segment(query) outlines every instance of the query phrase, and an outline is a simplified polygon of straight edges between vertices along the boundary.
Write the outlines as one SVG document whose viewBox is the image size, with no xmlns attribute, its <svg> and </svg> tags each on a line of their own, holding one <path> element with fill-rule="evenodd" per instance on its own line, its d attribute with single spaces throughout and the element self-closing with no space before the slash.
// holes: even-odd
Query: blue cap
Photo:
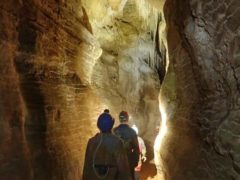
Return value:
<svg viewBox="0 0 240 180">
<path fill-rule="evenodd" d="M 103 113 L 98 117 L 97 126 L 101 131 L 102 132 L 109 132 L 112 128 L 114 124 L 114 121 L 111 115 L 107 113 Z"/>
</svg>

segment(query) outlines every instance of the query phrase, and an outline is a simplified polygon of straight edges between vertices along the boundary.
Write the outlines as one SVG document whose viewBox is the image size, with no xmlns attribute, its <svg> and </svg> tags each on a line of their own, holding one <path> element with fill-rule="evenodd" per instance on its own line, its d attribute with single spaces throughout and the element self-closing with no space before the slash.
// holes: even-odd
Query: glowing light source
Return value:
<svg viewBox="0 0 240 180">
<path fill-rule="evenodd" d="M 165 135 L 166 137 L 167 131 L 167 126 L 166 124 L 167 120 L 167 116 L 164 108 L 162 104 L 160 104 L 159 108 L 161 113 L 162 121 L 162 123 L 158 134 L 155 140 L 154 145 L 154 160 L 158 173 L 158 174 L 162 174 L 163 168 L 161 159 L 160 152 Z"/>
<path fill-rule="evenodd" d="M 160 104 L 160 109 L 162 120 L 161 126 L 158 134 L 155 140 L 154 147 L 154 149 L 159 151 L 161 149 L 161 145 L 164 138 L 167 132 L 166 119 L 166 114 L 164 109 Z"/>
</svg>

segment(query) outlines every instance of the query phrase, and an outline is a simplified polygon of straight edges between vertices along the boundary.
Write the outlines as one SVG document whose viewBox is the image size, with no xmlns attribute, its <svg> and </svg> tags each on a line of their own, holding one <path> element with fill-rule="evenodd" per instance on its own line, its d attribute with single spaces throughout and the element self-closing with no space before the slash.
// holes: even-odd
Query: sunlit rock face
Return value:
<svg viewBox="0 0 240 180">
<path fill-rule="evenodd" d="M 167 113 L 168 119 L 168 130 L 163 146 L 162 144 L 161 155 L 164 165 L 166 175 L 166 179 L 180 180 L 191 179 L 214 179 L 223 180 L 240 178 L 240 102 L 240 72 L 239 41 L 240 35 L 239 28 L 240 24 L 239 20 L 240 14 L 239 10 L 240 4 L 239 0 L 227 1 L 208 1 L 186 0 L 188 1 L 167 0 L 165 7 L 165 15 L 167 24 L 169 60 L 170 62 L 169 68 L 162 87 L 161 96 L 162 104 Z"/>
<path fill-rule="evenodd" d="M 92 35 L 90 25 L 86 13 L 82 7 L 81 2 L 72 0 L 68 1 L 55 1 L 51 0 L 45 1 L 36 1 L 26 0 L 22 1 L 6 0 L 0 1 L 0 71 L 1 75 L 0 80 L 0 179 L 59 179 L 67 179 L 72 180 L 81 178 L 83 159 L 87 139 L 96 132 L 96 120 L 97 116 L 105 106 L 99 101 L 94 92 L 90 87 L 91 75 L 95 62 L 100 55 L 102 51 L 98 43 Z"/>
<path fill-rule="evenodd" d="M 160 52 L 159 43 L 159 36 L 158 25 L 162 22 L 162 17 L 159 12 L 152 4 L 147 1 L 123 0 L 112 1 L 106 0 L 102 0 L 100 4 L 98 0 L 83 0 L 83 4 L 89 17 L 90 22 L 92 26 L 93 34 L 98 40 L 103 50 L 101 58 L 96 62 L 92 79 L 92 83 L 99 93 L 99 95 L 114 115 L 118 120 L 118 113 L 122 110 L 129 111 L 131 124 L 136 124 L 139 128 L 141 136 L 153 143 L 154 139 L 156 126 L 160 125 L 160 116 L 158 106 L 158 96 L 160 87 L 160 83 L 164 76 L 165 71 L 164 58 Z M 163 47 L 163 53 L 166 51 Z"/>
</svg>

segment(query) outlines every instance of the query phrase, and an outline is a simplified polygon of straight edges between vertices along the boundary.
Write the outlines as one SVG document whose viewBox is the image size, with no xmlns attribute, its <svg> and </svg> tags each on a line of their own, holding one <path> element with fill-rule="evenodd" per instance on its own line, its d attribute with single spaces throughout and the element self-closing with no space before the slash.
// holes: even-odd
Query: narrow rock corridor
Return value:
<svg viewBox="0 0 240 180">
<path fill-rule="evenodd" d="M 0 180 L 78 180 L 82 178 L 84 156 L 88 139 L 98 132 L 96 124 L 97 117 L 104 109 L 108 108 L 118 124 L 118 113 L 123 110 L 129 111 L 131 125 L 136 125 L 147 146 L 147 162 L 142 165 L 141 180 L 240 180 L 240 10 L 240 0 L 232 0 L 100 0 L 0 0 L 0 151 Z"/>
</svg>

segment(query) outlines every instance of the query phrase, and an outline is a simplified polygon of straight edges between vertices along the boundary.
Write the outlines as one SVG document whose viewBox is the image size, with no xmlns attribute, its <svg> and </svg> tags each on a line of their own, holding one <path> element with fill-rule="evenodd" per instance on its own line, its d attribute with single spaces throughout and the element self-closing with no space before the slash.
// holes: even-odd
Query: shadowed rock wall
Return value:
<svg viewBox="0 0 240 180">
<path fill-rule="evenodd" d="M 185 0 L 181 1 L 175 0 L 172 1 L 168 0 L 165 5 L 165 15 L 167 23 L 168 43 L 169 59 L 170 63 L 168 72 L 165 79 L 161 93 L 162 103 L 166 110 L 168 115 L 168 131 L 162 148 L 161 155 L 166 169 L 166 179 L 180 180 L 191 179 L 216 179 L 220 180 L 232 179 L 236 180 L 240 178 L 240 158 L 239 154 L 240 150 L 240 106 L 239 102 L 240 98 L 240 72 L 239 41 L 240 33 L 239 29 L 240 23 L 239 19 L 240 15 L 239 7 L 240 3 L 238 0 L 228 1 L 207 1 Z"/>
</svg>

